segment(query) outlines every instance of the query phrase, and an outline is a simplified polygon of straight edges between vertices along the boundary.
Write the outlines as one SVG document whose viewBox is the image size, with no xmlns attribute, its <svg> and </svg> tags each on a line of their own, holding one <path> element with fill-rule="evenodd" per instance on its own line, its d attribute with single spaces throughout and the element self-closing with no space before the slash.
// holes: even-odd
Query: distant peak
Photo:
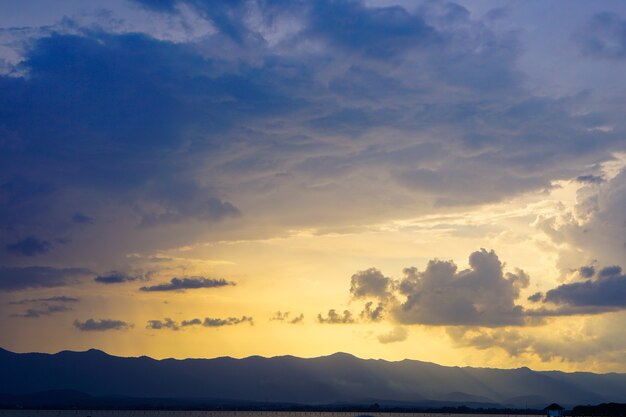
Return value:
<svg viewBox="0 0 626 417">
<path fill-rule="evenodd" d="M 357 357 L 349 353 L 343 352 L 337 352 L 327 356 L 325 357 L 332 358 L 345 358 L 356 359 Z"/>
<path fill-rule="evenodd" d="M 84 353 L 94 354 L 103 355 L 107 355 L 107 353 L 101 350 L 93 348 L 92 348 L 88 350 Z"/>
</svg>

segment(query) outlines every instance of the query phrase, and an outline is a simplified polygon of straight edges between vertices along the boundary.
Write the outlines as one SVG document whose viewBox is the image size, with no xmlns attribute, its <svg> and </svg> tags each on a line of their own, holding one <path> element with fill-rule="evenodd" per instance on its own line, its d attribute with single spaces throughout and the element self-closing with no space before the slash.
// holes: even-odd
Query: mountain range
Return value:
<svg viewBox="0 0 626 417">
<path fill-rule="evenodd" d="M 316 358 L 285 356 L 267 358 L 256 356 L 239 359 L 223 357 L 211 359 L 168 359 L 158 360 L 147 357 L 118 357 L 93 349 L 83 352 L 63 351 L 55 354 L 37 353 L 15 353 L 0 348 L 0 404 L 40 401 L 62 405 L 65 397 L 75 402 L 87 398 L 100 398 L 98 405 L 125 399 L 129 401 L 167 399 L 174 404 L 288 404 L 311 405 L 348 404 L 356 405 L 371 404 L 392 407 L 428 407 L 447 406 L 541 408 L 553 402 L 568 406 L 606 402 L 626 402 L 626 374 L 597 374 L 584 372 L 536 371 L 527 368 L 499 369 L 445 366 L 414 360 L 392 362 L 384 360 L 364 360 L 343 352 Z"/>
</svg>

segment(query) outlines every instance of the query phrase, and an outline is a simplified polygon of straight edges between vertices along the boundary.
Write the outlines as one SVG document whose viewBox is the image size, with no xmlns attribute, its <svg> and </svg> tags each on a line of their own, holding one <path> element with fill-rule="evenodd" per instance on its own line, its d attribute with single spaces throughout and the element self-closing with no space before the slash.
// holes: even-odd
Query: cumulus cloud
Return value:
<svg viewBox="0 0 626 417">
<path fill-rule="evenodd" d="M 405 328 L 400 326 L 393 327 L 393 329 L 386 333 L 382 334 L 378 336 L 378 341 L 383 344 L 387 344 L 392 343 L 401 342 L 407 339 L 408 333 Z"/>
<path fill-rule="evenodd" d="M 91 319 L 91 318 L 81 322 L 82 321 L 76 320 L 74 322 L 74 327 L 81 331 L 98 331 L 121 330 L 127 330 L 133 327 L 133 325 L 124 321 L 119 320 L 107 319 Z"/>
<path fill-rule="evenodd" d="M 358 272 L 351 276 L 350 292 L 351 296 L 356 299 L 371 297 L 383 299 L 389 298 L 393 289 L 393 281 L 389 278 L 384 276 L 378 269 L 372 268 Z"/>
<path fill-rule="evenodd" d="M 399 282 L 399 291 L 407 299 L 394 309 L 394 317 L 400 322 L 406 324 L 450 325 L 475 325 L 493 327 L 523 324 L 524 314 L 523 308 L 515 303 L 521 289 L 528 286 L 529 278 L 521 269 L 513 273 L 503 271 L 503 266 L 495 252 L 482 249 L 471 254 L 469 258 L 470 269 L 458 271 L 457 265 L 450 261 L 431 260 L 422 273 L 414 268 L 405 269 L 405 277 Z"/>
<path fill-rule="evenodd" d="M 290 311 L 283 312 L 277 311 L 270 317 L 270 321 L 279 321 L 291 324 L 295 324 L 302 323 L 304 319 L 304 314 L 302 313 L 292 318 Z"/>
<path fill-rule="evenodd" d="M 33 288 L 45 288 L 65 286 L 76 282 L 80 278 L 91 274 L 90 270 L 83 268 L 58 268 L 38 266 L 26 267 L 14 267 L 0 266 L 0 291 L 18 291 Z"/>
<path fill-rule="evenodd" d="M 169 329 L 174 331 L 179 330 L 179 326 L 176 322 L 169 318 L 165 318 L 164 320 L 149 320 L 147 325 L 146 328 L 154 330 Z"/>
<path fill-rule="evenodd" d="M 151 286 L 145 286 L 140 288 L 141 291 L 151 292 L 168 291 L 182 291 L 190 289 L 213 288 L 237 285 L 233 282 L 231 282 L 224 279 L 217 279 L 201 277 L 192 277 L 188 278 L 172 278 L 170 282 Z"/>
<path fill-rule="evenodd" d="M 11 253 L 17 255 L 22 256 L 31 257 L 43 254 L 47 252 L 51 249 L 52 245 L 48 241 L 42 240 L 38 238 L 33 236 L 29 236 L 22 240 L 8 245 L 6 246 L 6 250 Z"/>
<path fill-rule="evenodd" d="M 353 317 L 351 312 L 348 310 L 344 310 L 343 314 L 337 313 L 336 309 L 330 309 L 326 317 L 324 317 L 321 313 L 317 315 L 317 322 L 324 324 L 352 324 L 357 322 Z"/>
<path fill-rule="evenodd" d="M 385 307 L 384 303 L 379 303 L 373 308 L 374 302 L 370 301 L 365 304 L 364 308 L 359 315 L 360 319 L 364 321 L 369 321 L 376 322 L 381 320 L 385 317 L 383 315 Z"/>
<path fill-rule="evenodd" d="M 527 300 L 534 304 L 534 308 L 524 308 L 519 302 L 521 291 L 529 286 L 530 278 L 523 270 L 507 271 L 495 252 L 482 249 L 471 254 L 469 258 L 470 269 L 460 270 L 453 261 L 430 260 L 423 272 L 414 266 L 403 269 L 404 277 L 397 281 L 386 277 L 379 271 L 373 268 L 356 273 L 351 277 L 350 294 L 352 299 L 369 298 L 359 315 L 360 322 L 374 322 L 384 320 L 407 325 L 418 324 L 437 326 L 455 326 L 464 328 L 479 327 L 495 328 L 513 326 L 542 325 L 546 318 L 598 314 L 626 308 L 626 277 L 619 266 L 606 267 L 596 272 L 595 266 L 579 267 L 577 276 L 583 280 L 563 284 L 544 293 L 540 292 L 527 296 Z M 318 314 L 318 323 L 353 323 L 358 322 L 347 309 L 342 317 L 336 310 L 330 310 L 327 317 Z"/>
</svg>

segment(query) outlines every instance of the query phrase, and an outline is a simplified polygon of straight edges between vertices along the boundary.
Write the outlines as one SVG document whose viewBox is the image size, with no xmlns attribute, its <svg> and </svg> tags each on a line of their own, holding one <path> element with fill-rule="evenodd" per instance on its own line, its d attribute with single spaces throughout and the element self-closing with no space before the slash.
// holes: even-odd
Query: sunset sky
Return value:
<svg viewBox="0 0 626 417">
<path fill-rule="evenodd" d="M 447 365 L 626 372 L 626 3 L 622 1 L 357 1 L 61 0 L 0 0 L 0 347 L 17 352 L 100 349 L 119 356 L 190 357 L 295 355 L 307 358 L 345 351 L 363 358 L 415 359 Z"/>
</svg>

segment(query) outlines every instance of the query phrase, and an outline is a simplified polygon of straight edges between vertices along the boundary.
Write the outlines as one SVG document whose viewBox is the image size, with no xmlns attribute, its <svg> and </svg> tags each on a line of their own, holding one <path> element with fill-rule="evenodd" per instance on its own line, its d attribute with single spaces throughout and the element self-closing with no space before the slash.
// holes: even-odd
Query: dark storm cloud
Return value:
<svg viewBox="0 0 626 417">
<path fill-rule="evenodd" d="M 399 282 L 399 291 L 407 299 L 394 309 L 394 317 L 403 324 L 451 325 L 472 325 L 493 327 L 524 324 L 524 309 L 515 303 L 521 289 L 529 286 L 529 277 L 520 269 L 515 273 L 503 273 L 503 265 L 494 251 L 481 250 L 471 254 L 469 258 L 470 269 L 458 271 L 457 266 L 451 261 L 431 260 L 423 272 L 410 268 L 405 269 L 405 277 Z"/>
<path fill-rule="evenodd" d="M 591 57 L 615 60 L 621 60 L 626 59 L 626 19 L 615 13 L 609 12 L 595 14 L 575 35 L 573 39 L 583 54 Z"/>
<path fill-rule="evenodd" d="M 560 305 L 564 305 L 572 307 L 584 307 L 591 308 L 591 313 L 594 308 L 601 312 L 605 310 L 618 309 L 622 309 L 626 308 L 626 275 L 620 275 L 622 269 L 618 267 L 610 267 L 602 270 L 595 279 L 589 279 L 585 281 L 563 284 L 546 292 L 545 301 Z M 603 276 L 602 271 L 608 271 Z"/>
<path fill-rule="evenodd" d="M 343 314 L 337 313 L 336 309 L 330 309 L 326 317 L 325 317 L 320 313 L 317 317 L 317 322 L 324 324 L 352 324 L 357 322 L 353 317 L 351 312 L 347 310 L 344 310 Z"/>
<path fill-rule="evenodd" d="M 6 246 L 6 250 L 11 253 L 21 256 L 31 257 L 43 254 L 49 251 L 52 245 L 48 241 L 42 240 L 38 238 L 33 236 L 29 236 L 20 241 L 10 244 Z"/>
<path fill-rule="evenodd" d="M 537 292 L 527 297 L 528 301 L 535 303 L 542 301 L 544 298 L 544 297 L 543 293 L 539 292 Z"/>
<path fill-rule="evenodd" d="M 23 57 L 12 76 L 0 76 L 0 223 L 11 232 L 0 237 L 2 247 L 30 235 L 51 236 L 53 225 L 71 220 L 77 235 L 85 222 L 77 214 L 98 219 L 90 228 L 100 228 L 103 236 L 69 244 L 85 246 L 83 252 L 103 253 L 92 247 L 122 230 L 133 238 L 106 247 L 114 256 L 163 245 L 148 233 L 169 228 L 168 247 L 184 244 L 206 232 L 205 227 L 185 227 L 192 223 L 242 222 L 263 219 L 277 228 L 345 221 L 355 224 L 381 217 L 395 218 L 440 206 L 469 205 L 495 201 L 524 192 L 549 189 L 555 181 L 586 176 L 588 167 L 608 160 L 613 152 L 624 150 L 622 117 L 616 106 L 597 107 L 588 94 L 537 97 L 525 87 L 527 78 L 518 71 L 522 46 L 517 32 L 495 31 L 457 4 L 428 2 L 416 8 L 370 7 L 362 1 L 326 1 L 304 2 L 264 1 L 231 2 L 144 0 L 138 2 L 154 12 L 188 14 L 213 30 L 198 39 L 169 42 L 139 33 L 114 33 L 82 27 L 75 22 L 43 31 L 23 42 Z M 354 202 L 352 211 L 343 210 L 346 197 Z M 404 204 L 387 204 L 401 195 Z"/>
<path fill-rule="evenodd" d="M 119 320 L 107 319 L 87 319 L 86 321 L 82 322 L 78 320 L 74 320 L 74 327 L 81 331 L 98 331 L 121 330 L 127 330 L 133 327 L 133 325 L 124 321 Z"/>
<path fill-rule="evenodd" d="M 93 281 L 103 284 L 117 284 L 134 281 L 143 279 L 143 277 L 127 275 L 116 271 L 112 271 L 112 272 L 108 274 L 95 277 Z"/>
<path fill-rule="evenodd" d="M 200 186 L 189 175 L 182 173 L 173 158 L 165 158 L 163 152 L 176 151 L 180 146 L 178 131 L 188 123 L 205 125 L 201 128 L 217 132 L 228 118 L 223 114 L 216 118 L 214 106 L 208 103 L 206 108 L 189 107 L 198 96 L 223 94 L 237 84 L 236 77 L 201 77 L 212 65 L 183 47 L 137 35 L 117 35 L 91 32 L 78 35 L 55 34 L 35 40 L 30 46 L 22 65 L 29 78 L 0 77 L 3 96 L 0 100 L 0 125 L 20 138 L 19 149 L 9 147 L 2 152 L 3 176 L 14 177 L 3 185 L 5 196 L 3 210 L 8 210 L 6 218 L 22 223 L 31 216 L 38 221 L 45 203 L 44 197 L 52 198 L 70 190 L 87 188 L 106 195 L 118 191 L 120 197 L 161 205 L 155 213 L 143 209 L 141 224 L 145 226 L 176 222 L 190 218 L 206 221 L 213 221 L 240 214 L 235 206 L 213 194 L 211 187 Z M 23 166 L 19 161 L 29 160 L 29 177 L 45 179 L 48 186 L 24 178 Z M 79 212 L 69 215 L 75 223 L 88 223 L 91 218 Z M 16 217 L 13 210 L 22 208 L 19 202 L 27 198 L 29 208 Z M 21 192 L 18 182 L 31 185 Z M 244 88 L 250 83 L 242 78 L 240 85 Z M 69 149 L 75 157 L 67 158 Z"/>
<path fill-rule="evenodd" d="M 188 278 L 172 278 L 170 282 L 151 286 L 145 286 L 140 288 L 141 291 L 153 292 L 164 291 L 181 291 L 191 289 L 213 288 L 237 285 L 233 282 L 231 282 L 224 279 L 218 279 L 199 277 L 192 277 Z"/>
<path fill-rule="evenodd" d="M 168 329 L 176 331 L 179 330 L 179 326 L 176 322 L 169 318 L 165 318 L 164 320 L 149 320 L 146 328 L 154 330 Z"/>
<path fill-rule="evenodd" d="M 14 267 L 0 266 L 0 291 L 18 291 L 33 288 L 45 288 L 65 286 L 76 282 L 77 279 L 91 274 L 90 270 L 82 268 L 58 268 L 38 266 L 28 267 Z"/>
</svg>

